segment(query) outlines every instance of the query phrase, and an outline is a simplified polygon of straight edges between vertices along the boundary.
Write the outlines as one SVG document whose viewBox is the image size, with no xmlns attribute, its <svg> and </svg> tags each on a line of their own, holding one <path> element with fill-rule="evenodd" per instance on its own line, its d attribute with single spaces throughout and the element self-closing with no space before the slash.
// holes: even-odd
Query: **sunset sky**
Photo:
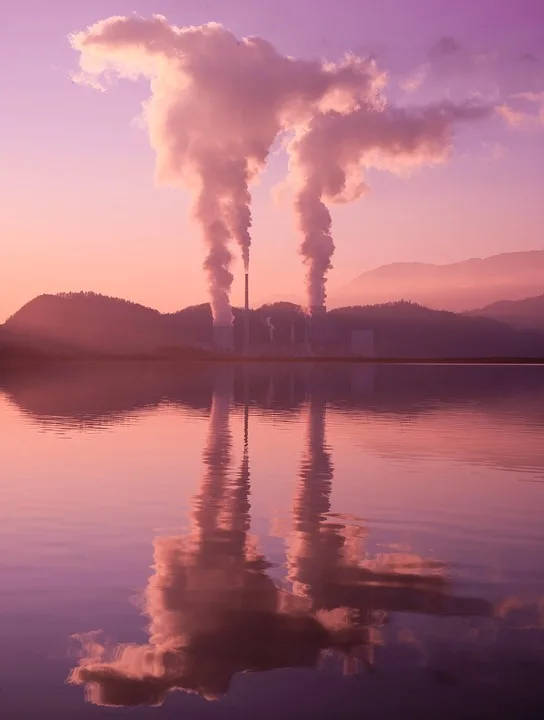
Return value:
<svg viewBox="0 0 544 720">
<path fill-rule="evenodd" d="M 126 298 L 169 312 L 208 299 L 201 267 L 204 254 L 198 231 L 190 219 L 190 195 L 182 189 L 154 186 L 155 155 L 137 118 L 150 89 L 148 81 L 118 82 L 104 94 L 78 85 L 70 78 L 79 62 L 67 36 L 109 16 L 161 13 L 179 27 L 218 21 L 238 36 L 261 35 L 281 52 L 298 57 L 337 60 L 347 51 L 375 55 L 380 68 L 389 72 L 388 99 L 399 104 L 417 104 L 450 97 L 461 99 L 474 95 L 511 106 L 510 123 L 500 118 L 459 129 L 451 161 L 432 169 L 422 168 L 406 179 L 373 170 L 368 176 L 373 192 L 356 204 L 332 208 L 336 249 L 329 285 L 330 294 L 367 269 L 397 261 L 449 262 L 517 250 L 543 249 L 544 202 L 544 3 L 539 0 L 274 0 L 24 0 L 11 4 L 0 30 L 0 60 L 3 72 L 0 148 L 0 322 L 36 294 L 85 289 Z M 271 192 L 287 176 L 287 155 L 277 151 L 253 194 L 252 296 L 254 304 L 280 297 L 301 298 L 303 273 L 289 197 Z M 236 262 L 233 303 L 242 301 L 242 263 Z"/>
</svg>

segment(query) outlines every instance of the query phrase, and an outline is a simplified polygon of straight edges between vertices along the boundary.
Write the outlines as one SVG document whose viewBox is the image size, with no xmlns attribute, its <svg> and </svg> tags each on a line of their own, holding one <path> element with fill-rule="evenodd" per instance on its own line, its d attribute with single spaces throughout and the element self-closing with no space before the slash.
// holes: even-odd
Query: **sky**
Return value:
<svg viewBox="0 0 544 720">
<path fill-rule="evenodd" d="M 104 94 L 76 84 L 71 78 L 79 60 L 67 36 L 111 15 L 161 13 L 179 27 L 217 21 L 240 37 L 258 34 L 274 44 L 280 52 L 298 57 L 338 61 L 346 51 L 373 55 L 389 76 L 386 94 L 393 103 L 413 104 L 472 95 L 509 103 L 514 95 L 544 93 L 544 4 L 539 0 L 278 0 L 77 0 L 24 0 L 11 4 L 0 30 L 0 64 L 4 68 L 0 106 L 0 323 L 36 294 L 88 290 L 126 298 L 166 311 L 208 300 L 202 268 L 204 250 L 191 216 L 191 196 L 181 188 L 156 187 L 154 180 L 155 156 L 138 116 L 150 90 L 147 81 L 118 82 Z M 544 125 L 536 120 L 540 106 L 526 99 L 513 99 L 516 112 L 533 113 L 529 122 L 518 116 L 463 128 L 457 135 L 453 157 L 443 165 L 419 170 L 407 178 L 372 170 L 368 176 L 372 191 L 357 203 L 332 208 L 336 248 L 328 288 L 331 296 L 363 271 L 396 261 L 450 262 L 519 250 L 543 249 Z M 287 174 L 287 156 L 278 148 L 253 192 L 252 299 L 254 304 L 277 299 L 302 299 L 304 269 L 297 251 L 299 242 L 288 195 L 274 191 Z M 239 260 L 234 267 L 233 304 L 242 302 L 244 268 Z"/>
</svg>

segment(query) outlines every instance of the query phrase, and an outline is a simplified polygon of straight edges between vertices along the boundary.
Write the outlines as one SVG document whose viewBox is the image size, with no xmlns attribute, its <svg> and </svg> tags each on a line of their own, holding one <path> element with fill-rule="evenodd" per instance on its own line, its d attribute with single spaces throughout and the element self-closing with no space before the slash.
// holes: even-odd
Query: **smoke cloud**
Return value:
<svg viewBox="0 0 544 720">
<path fill-rule="evenodd" d="M 270 342 L 273 343 L 274 340 L 275 328 L 270 317 L 267 317 L 265 320 L 269 333 Z"/>
<path fill-rule="evenodd" d="M 179 27 L 172 25 L 162 16 L 154 15 L 150 20 L 139 17 L 111 17 L 71 36 L 71 46 L 80 53 L 80 72 L 76 79 L 96 87 L 99 80 L 117 76 L 134 80 L 142 76 L 151 80 L 151 96 L 144 106 L 144 116 L 149 132 L 150 143 L 157 153 L 156 178 L 159 183 L 180 184 L 190 189 L 194 197 L 194 215 L 201 227 L 207 253 L 204 265 L 208 280 L 215 324 L 232 324 L 229 296 L 232 282 L 230 239 L 240 246 L 246 270 L 249 262 L 251 215 L 249 185 L 264 165 L 277 134 L 307 121 L 317 113 L 330 110 L 346 111 L 355 106 L 358 98 L 365 97 L 380 78 L 373 61 L 347 56 L 338 64 L 299 60 L 280 55 L 271 44 L 258 37 L 238 39 L 219 24 L 212 23 L 197 27 Z"/>
<path fill-rule="evenodd" d="M 307 266 L 307 282 L 308 304 L 310 308 L 324 307 L 326 298 L 326 281 L 335 247 L 332 234 L 332 221 L 327 203 L 348 203 L 360 198 L 370 190 L 364 176 L 364 170 L 374 168 L 399 173 L 421 166 L 440 163 L 446 160 L 451 150 L 455 123 L 470 122 L 488 118 L 494 111 L 492 107 L 471 103 L 457 104 L 446 102 L 421 107 L 405 108 L 387 104 L 383 98 L 369 95 L 366 101 L 350 112 L 329 111 L 315 116 L 303 127 L 299 127 L 289 146 L 291 179 L 296 188 L 295 201 L 295 215 L 303 238 L 300 251 Z"/>
</svg>

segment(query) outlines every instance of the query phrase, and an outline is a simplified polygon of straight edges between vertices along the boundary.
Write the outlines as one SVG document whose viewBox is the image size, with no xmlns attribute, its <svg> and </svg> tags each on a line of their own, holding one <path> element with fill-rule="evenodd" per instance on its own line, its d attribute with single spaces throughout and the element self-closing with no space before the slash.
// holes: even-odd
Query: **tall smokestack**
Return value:
<svg viewBox="0 0 544 720">
<path fill-rule="evenodd" d="M 247 353 L 249 350 L 249 274 L 246 270 L 245 277 L 245 294 L 244 317 L 244 348 Z"/>
</svg>

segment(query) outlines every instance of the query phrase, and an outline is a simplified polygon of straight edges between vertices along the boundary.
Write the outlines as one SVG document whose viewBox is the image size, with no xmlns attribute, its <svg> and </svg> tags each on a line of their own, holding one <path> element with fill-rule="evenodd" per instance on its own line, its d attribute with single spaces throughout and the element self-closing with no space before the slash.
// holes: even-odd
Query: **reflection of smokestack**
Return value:
<svg viewBox="0 0 544 720">
<path fill-rule="evenodd" d="M 249 335 L 249 275 L 246 270 L 245 277 L 245 292 L 244 315 L 244 348 L 246 352 L 249 350 L 249 344 L 250 340 Z"/>
<path fill-rule="evenodd" d="M 231 539 L 229 547 L 230 558 L 242 558 L 246 552 L 247 548 L 248 535 L 250 527 L 250 474 L 248 437 L 249 425 L 249 392 L 247 375 L 244 380 L 243 444 L 242 461 L 238 475 L 232 484 L 224 515 L 225 527 Z"/>
</svg>

